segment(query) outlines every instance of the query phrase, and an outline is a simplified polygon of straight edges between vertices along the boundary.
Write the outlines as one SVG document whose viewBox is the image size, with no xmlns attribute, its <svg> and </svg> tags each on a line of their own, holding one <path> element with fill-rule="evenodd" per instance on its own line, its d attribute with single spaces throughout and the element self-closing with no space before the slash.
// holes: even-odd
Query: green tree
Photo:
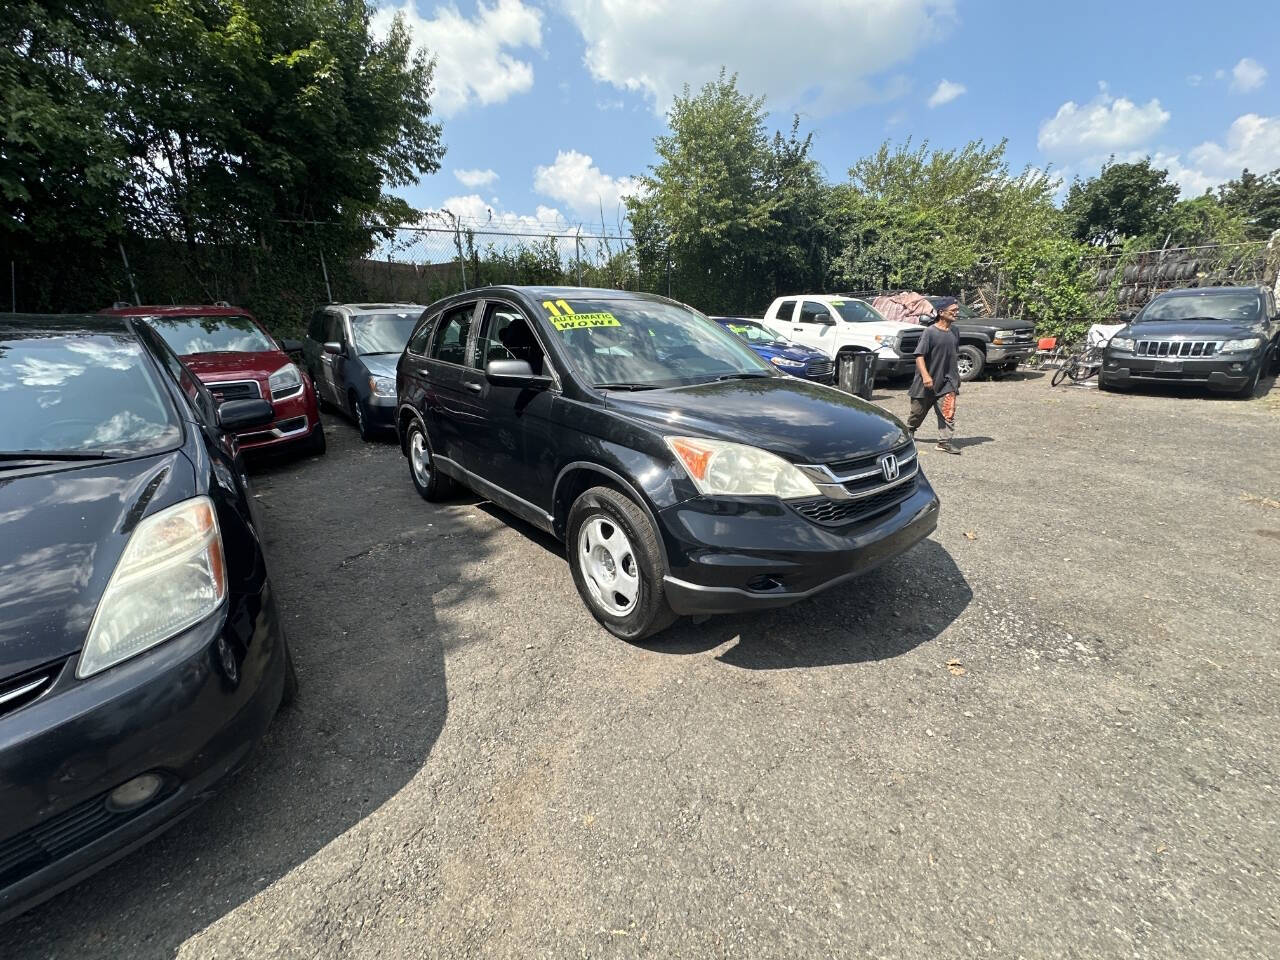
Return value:
<svg viewBox="0 0 1280 960">
<path fill-rule="evenodd" d="M 1077 240 L 1098 246 L 1108 246 L 1130 237 L 1154 237 L 1165 224 L 1179 196 L 1178 184 L 1169 181 L 1169 172 L 1152 166 L 1150 157 L 1131 163 L 1117 163 L 1113 159 L 1103 166 L 1099 174 L 1084 181 L 1076 179 L 1070 187 L 1063 210 L 1070 231 Z"/>
<path fill-rule="evenodd" d="M 955 290 L 971 277 L 976 265 L 990 260 L 1013 238 L 1028 240 L 1049 234 L 1060 220 L 1052 201 L 1054 183 L 1047 173 L 1030 168 L 1014 175 L 1005 160 L 1005 142 L 990 147 L 978 140 L 956 150 L 929 150 L 927 142 L 914 149 L 909 141 L 893 149 L 886 141 L 875 154 L 860 159 L 849 171 L 850 181 L 833 193 L 844 241 L 832 265 L 833 284 L 853 290 L 907 287 L 932 291 Z"/>
<path fill-rule="evenodd" d="M 1280 167 L 1263 174 L 1255 174 L 1245 168 L 1239 178 L 1229 181 L 1218 188 L 1218 200 L 1224 208 L 1240 216 L 1244 220 L 1246 236 L 1250 239 L 1267 239 L 1276 230 L 1280 230 Z"/>
<path fill-rule="evenodd" d="M 1170 210 L 1164 221 L 1146 241 L 1149 246 L 1194 246 L 1235 243 L 1245 240 L 1247 236 L 1247 222 L 1238 212 L 1221 203 L 1209 193 L 1197 197 L 1178 201 Z"/>
</svg>

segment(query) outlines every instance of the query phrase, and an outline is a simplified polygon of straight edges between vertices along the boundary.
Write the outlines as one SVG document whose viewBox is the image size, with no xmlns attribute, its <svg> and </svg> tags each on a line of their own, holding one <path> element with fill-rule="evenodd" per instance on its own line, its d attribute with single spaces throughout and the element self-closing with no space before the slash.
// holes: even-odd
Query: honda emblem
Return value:
<svg viewBox="0 0 1280 960">
<path fill-rule="evenodd" d="M 897 479 L 900 473 L 900 466 L 896 456 L 891 453 L 883 456 L 879 462 L 880 468 L 886 482 L 891 482 Z"/>
</svg>

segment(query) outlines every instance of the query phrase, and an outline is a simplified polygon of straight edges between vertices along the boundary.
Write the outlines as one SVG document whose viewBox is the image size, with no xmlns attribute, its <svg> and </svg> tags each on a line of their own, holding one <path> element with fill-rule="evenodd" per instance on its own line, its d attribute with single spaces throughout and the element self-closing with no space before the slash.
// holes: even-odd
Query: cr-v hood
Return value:
<svg viewBox="0 0 1280 960">
<path fill-rule="evenodd" d="M 710 437 L 761 447 L 797 463 L 823 463 L 886 450 L 906 440 L 906 431 L 900 421 L 876 405 L 837 390 L 790 377 L 763 377 L 633 393 L 607 395 L 610 408 L 656 425 L 671 434 Z"/>
<path fill-rule="evenodd" d="M 0 473 L 0 680 L 81 650 L 96 607 L 131 532 L 142 517 L 193 494 L 194 468 L 179 449 L 160 455 L 86 465 L 78 462 L 65 468 L 14 476 Z"/>
</svg>

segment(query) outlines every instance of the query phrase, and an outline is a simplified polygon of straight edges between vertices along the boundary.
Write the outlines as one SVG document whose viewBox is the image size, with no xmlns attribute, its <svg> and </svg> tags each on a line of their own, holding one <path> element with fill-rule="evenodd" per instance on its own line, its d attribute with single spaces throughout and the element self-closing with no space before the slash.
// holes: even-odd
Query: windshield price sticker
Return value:
<svg viewBox="0 0 1280 960">
<path fill-rule="evenodd" d="M 730 324 L 729 329 L 733 332 L 740 335 L 745 335 L 750 331 L 747 325 L 738 325 Z"/>
<path fill-rule="evenodd" d="M 831 300 L 830 302 L 832 306 L 840 307 L 844 305 L 846 301 L 840 300 Z"/>
<path fill-rule="evenodd" d="M 613 314 L 606 312 L 576 314 L 565 316 L 552 316 L 551 322 L 555 329 L 562 331 L 579 329 L 603 327 L 618 327 L 622 325 Z"/>
</svg>

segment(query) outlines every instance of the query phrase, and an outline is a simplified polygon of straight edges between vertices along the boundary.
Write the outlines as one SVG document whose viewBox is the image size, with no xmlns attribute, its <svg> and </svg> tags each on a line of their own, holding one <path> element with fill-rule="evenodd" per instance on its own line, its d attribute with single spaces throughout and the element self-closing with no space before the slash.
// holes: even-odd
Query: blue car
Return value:
<svg viewBox="0 0 1280 960">
<path fill-rule="evenodd" d="M 835 377 L 835 365 L 833 359 L 820 351 L 793 342 L 758 319 L 731 317 L 712 317 L 711 319 L 742 338 L 755 353 L 781 371 L 800 378 L 826 384 L 833 384 Z"/>
</svg>

